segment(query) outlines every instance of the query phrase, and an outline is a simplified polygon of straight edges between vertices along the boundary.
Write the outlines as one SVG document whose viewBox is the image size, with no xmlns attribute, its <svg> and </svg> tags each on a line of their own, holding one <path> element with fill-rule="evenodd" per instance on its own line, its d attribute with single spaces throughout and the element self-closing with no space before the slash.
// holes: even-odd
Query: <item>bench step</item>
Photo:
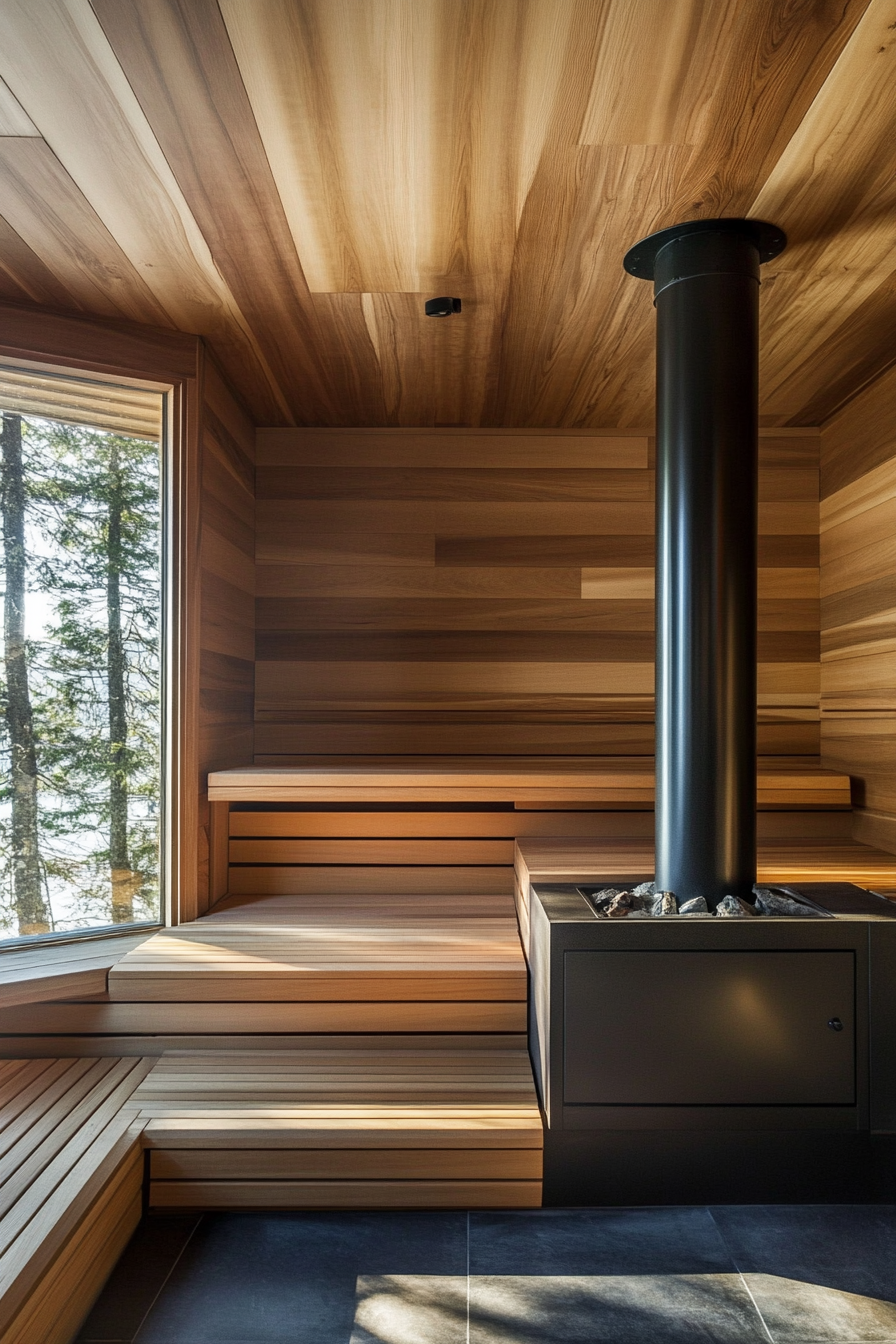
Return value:
<svg viewBox="0 0 896 1344">
<path fill-rule="evenodd" d="M 135 1095 L 145 1127 L 144 1140 L 150 1150 L 150 1202 L 153 1207 L 286 1208 L 537 1207 L 541 1201 L 542 1126 L 527 1051 L 522 1047 L 482 1050 L 345 1049 L 338 1046 L 311 1050 L 164 1054 Z"/>
<path fill-rule="evenodd" d="M 438 1005 L 445 1005 L 445 1030 L 457 1029 L 453 1004 L 494 1005 L 503 1025 L 506 1004 L 525 1005 L 527 991 L 526 970 L 511 898 L 497 906 L 493 897 L 483 908 L 473 897 L 446 904 L 427 896 L 407 897 L 393 904 L 369 894 L 335 901 L 312 897 L 257 899 L 242 907 L 232 905 L 194 923 L 155 934 L 117 962 L 108 975 L 111 1003 L 283 1003 L 319 1005 L 325 1016 L 341 1011 L 339 1030 L 364 1031 L 380 1016 L 375 1005 L 404 1005 L 392 1030 L 419 1030 L 421 1006 L 428 1030 L 440 1030 Z M 341 1025 L 354 1012 L 358 1025 Z"/>
</svg>

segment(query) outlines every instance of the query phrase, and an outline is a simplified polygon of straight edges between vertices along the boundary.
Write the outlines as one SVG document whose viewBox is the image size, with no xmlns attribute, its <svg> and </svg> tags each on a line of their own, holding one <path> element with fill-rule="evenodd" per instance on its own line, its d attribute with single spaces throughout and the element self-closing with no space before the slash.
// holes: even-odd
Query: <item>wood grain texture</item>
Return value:
<svg viewBox="0 0 896 1344">
<path fill-rule="evenodd" d="M 651 836 L 655 819 L 649 812 L 601 812 L 584 809 L 566 813 L 561 810 L 521 812 L 510 808 L 481 810 L 415 810 L 397 805 L 380 811 L 368 811 L 361 805 L 345 810 L 327 810 L 315 807 L 274 811 L 230 809 L 229 826 L 231 837 L 382 837 L 490 837 L 513 838 L 555 835 L 592 836 Z M 757 819 L 760 836 L 791 835 L 850 838 L 852 825 L 850 816 L 794 812 L 786 813 L 761 813 Z"/>
<path fill-rule="evenodd" d="M 258 388 L 258 400 L 276 412 L 277 402 L 254 337 L 213 261 L 206 241 L 90 6 L 83 1 L 51 3 L 38 7 L 16 3 L 6 6 L 1 20 L 0 67 L 12 84 L 24 92 L 44 136 L 83 197 L 109 229 L 172 323 L 186 330 L 213 338 L 218 356 L 233 375 L 248 372 Z"/>
<path fill-rule="evenodd" d="M 299 419 L 330 419 L 335 409 L 331 376 L 325 366 L 324 347 L 330 359 L 339 357 L 338 333 L 329 342 L 316 316 L 251 108 L 218 6 L 210 0 L 173 1 L 147 9 L 137 4 L 97 3 L 95 11 L 209 247 L 211 256 L 245 315 L 281 395 L 281 412 Z"/>
<path fill-rule="evenodd" d="M 454 1001 L 409 1001 L 265 1003 L 261 1002 L 97 1003 L 40 1004 L 0 1011 L 0 1036 L 7 1038 L 51 1036 L 78 1037 L 113 1037 L 223 1035 L 243 1038 L 247 1036 L 319 1033 L 342 1035 L 348 1033 L 525 1033 L 528 1026 L 525 1001 Z"/>
<path fill-rule="evenodd" d="M 6 953 L 0 962 L 0 1005 L 5 1006 L 93 996 L 105 996 L 109 968 L 148 935 L 144 933 L 113 938 L 71 943 Z"/>
<path fill-rule="evenodd" d="M 0 296 L 5 301 L 41 305 L 51 305 L 57 308 L 79 310 L 79 305 L 75 298 L 40 257 L 28 245 L 4 218 L 0 218 Z"/>
<path fill-rule="evenodd" d="M 779 222 L 789 238 L 786 261 L 782 258 L 768 268 L 763 305 L 765 377 L 763 402 L 767 412 L 794 416 L 811 398 L 808 387 L 824 363 L 817 358 L 850 316 L 892 279 L 895 199 L 892 170 L 892 146 L 881 121 L 892 115 L 892 83 L 896 66 L 892 9 L 887 0 L 871 0 L 840 56 L 752 204 L 751 214 Z M 834 256 L 842 270 L 835 281 L 829 267 Z M 798 353 L 792 341 L 797 331 L 805 334 Z M 861 387 L 861 374 L 853 385 Z"/>
<path fill-rule="evenodd" d="M 501 919 L 482 915 L 460 922 L 425 894 L 404 901 L 397 912 L 364 894 L 321 905 L 312 901 L 275 902 L 269 918 L 270 902 L 255 899 L 248 910 L 231 906 L 206 919 L 155 935 L 142 946 L 125 955 L 110 973 L 109 994 L 111 1002 L 325 1002 L 526 1001 L 526 981 L 517 931 L 510 910 Z M 505 842 L 504 864 L 509 867 L 513 858 L 512 843 Z"/>
<path fill-rule="evenodd" d="M 896 407 L 894 378 L 890 373 L 879 379 L 822 430 L 823 481 L 827 484 L 821 506 L 821 747 L 825 762 L 851 772 L 857 836 L 896 851 Z"/>
<path fill-rule="evenodd" d="M 40 132 L 25 112 L 6 83 L 0 79 L 0 136 L 39 136 Z"/>
<path fill-rule="evenodd" d="M 419 428 L 411 435 L 380 429 L 330 429 L 260 428 L 256 439 L 260 467 L 301 467 L 464 468 L 499 467 L 507 469 L 641 469 L 649 467 L 649 430 L 538 430 L 487 428 L 469 429 Z M 781 440 L 762 439 L 762 444 L 786 442 L 786 464 L 814 466 L 811 442 L 807 458 L 792 446 L 800 442 L 796 436 Z M 773 460 L 765 449 L 762 465 L 779 464 L 779 449 Z M 488 455 L 483 459 L 482 445 L 488 440 Z"/>
<path fill-rule="evenodd" d="M 150 1181 L 223 1181 L 424 1180 L 541 1180 L 542 1160 L 538 1149 L 440 1149 L 382 1150 L 320 1149 L 271 1150 L 242 1148 L 233 1150 L 157 1149 L 150 1152 Z"/>
<path fill-rule="evenodd" d="M 84 311 L 105 318 L 124 318 L 161 327 L 172 325 L 166 312 L 103 221 L 98 216 L 42 138 L 0 138 L 0 171 L 4 184 L 4 218 L 26 245 L 37 254 Z"/>
<path fill-rule="evenodd" d="M 893 855 L 853 841 L 822 842 L 786 839 L 762 841 L 758 851 L 758 878 L 760 882 L 845 881 L 873 889 L 877 885 L 892 887 L 896 876 L 896 866 Z M 564 839 L 518 841 L 516 865 L 518 890 L 526 888 L 527 881 L 566 881 L 587 880 L 587 874 L 653 873 L 653 846 L 639 841 L 605 841 L 583 844 Z"/>
<path fill-rule="evenodd" d="M 85 1316 L 101 1286 L 139 1220 L 142 1165 L 139 1119 L 129 1100 L 152 1064 L 141 1059 L 97 1059 L 83 1058 L 0 1064 L 0 1335 L 9 1344 L 45 1340 L 66 1344 Z"/>
<path fill-rule="evenodd" d="M 254 749 L 254 598 L 255 594 L 254 521 L 254 430 L 250 420 L 212 360 L 206 360 L 202 385 L 200 506 L 202 521 L 199 552 L 200 610 L 198 638 L 199 688 L 198 732 L 199 736 L 199 797 L 199 876 L 196 906 L 184 914 L 187 918 L 206 910 L 212 893 L 220 894 L 221 876 L 212 859 L 211 819 L 205 781 L 208 772 L 223 764 L 251 761 Z"/>
<path fill-rule="evenodd" d="M 160 1207 L 453 1207 L 494 1203 L 524 1206 L 540 1204 L 542 1128 L 526 1049 L 489 1046 L 474 1050 L 420 1046 L 396 1050 L 373 1038 L 364 1048 L 336 1044 L 325 1050 L 234 1051 L 163 1056 L 136 1098 L 150 1151 L 150 1203 Z"/>
<path fill-rule="evenodd" d="M 595 6 L 580 0 L 509 0 L 501 5 L 375 0 L 369 5 L 198 0 L 9 1 L 0 17 L 0 108 L 8 223 L 0 229 L 0 291 L 10 298 L 106 315 L 124 313 L 203 335 L 257 421 L 270 426 L 422 426 L 460 436 L 476 426 L 549 428 L 642 427 L 651 420 L 653 319 L 648 288 L 623 275 L 618 261 L 634 239 L 681 219 L 743 214 L 775 217 L 792 241 L 763 284 L 763 416 L 770 426 L 819 424 L 885 367 L 896 299 L 893 268 L 891 107 L 894 44 L 889 0 L 800 0 L 794 4 L 681 1 L 671 17 L 657 0 Z M 425 318 L 422 301 L 431 293 L 458 293 L 465 311 L 446 323 Z"/>
<path fill-rule="evenodd" d="M 585 761 L 574 758 L 453 758 L 445 756 L 428 762 L 402 759 L 344 760 L 322 758 L 294 767 L 260 767 L 216 772 L 209 779 L 210 797 L 219 800 L 257 802 L 430 802 L 513 802 L 540 798 L 584 802 L 653 802 L 654 767 L 652 757 L 607 758 Z M 820 768 L 812 759 L 801 763 L 782 757 L 758 762 L 757 791 L 760 802 L 791 799 L 794 804 L 815 799 L 819 804 L 848 806 L 848 776 Z"/>
<path fill-rule="evenodd" d="M 153 1182 L 150 1191 L 150 1206 L 155 1208 L 182 1209 L 398 1209 L 539 1208 L 542 1202 L 541 1181 L 515 1182 L 510 1180 L 456 1181 L 444 1179 L 433 1181 L 408 1179 L 400 1181 L 354 1181 L 350 1182 L 306 1181 L 211 1181 Z"/>
<path fill-rule="evenodd" d="M 877 379 L 823 426 L 821 433 L 820 480 L 822 500 L 892 458 L 892 439 L 893 404 L 896 399 L 896 367 Z"/>
<path fill-rule="evenodd" d="M 305 753 L 650 753 L 652 732 L 611 700 L 627 691 L 651 695 L 653 652 L 653 475 L 647 436 L 578 432 L 323 430 L 267 430 L 259 437 L 256 635 L 256 757 L 266 763 Z M 760 641 L 764 700 L 761 745 L 764 752 L 806 754 L 818 750 L 818 733 L 792 699 L 818 678 L 818 441 L 811 432 L 776 432 L 761 436 Z"/>
</svg>

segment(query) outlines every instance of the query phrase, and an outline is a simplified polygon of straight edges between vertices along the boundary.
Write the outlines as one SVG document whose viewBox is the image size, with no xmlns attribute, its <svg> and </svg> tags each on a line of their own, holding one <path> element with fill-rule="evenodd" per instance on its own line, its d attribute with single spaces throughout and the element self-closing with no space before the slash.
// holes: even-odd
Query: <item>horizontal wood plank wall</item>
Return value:
<svg viewBox="0 0 896 1344">
<path fill-rule="evenodd" d="M 646 433 L 633 431 L 481 431 L 451 430 L 261 430 L 257 438 L 256 763 L 284 764 L 299 756 L 335 754 L 651 754 L 653 749 L 653 557 L 654 491 L 651 443 Z M 760 445 L 760 749 L 765 755 L 812 754 L 818 751 L 819 635 L 818 598 L 818 435 L 812 430 L 764 432 Z"/>
<path fill-rule="evenodd" d="M 896 368 L 875 382 L 823 428 L 821 438 L 820 552 L 821 556 L 821 740 L 825 763 L 852 774 L 855 837 L 896 852 Z"/>
<path fill-rule="evenodd" d="M 254 509 L 255 429 L 209 357 L 204 362 L 202 417 L 200 573 L 201 593 L 199 716 L 200 866 L 198 915 L 207 908 L 209 888 L 210 813 L 205 784 L 208 771 L 252 762 L 254 729 Z"/>
</svg>

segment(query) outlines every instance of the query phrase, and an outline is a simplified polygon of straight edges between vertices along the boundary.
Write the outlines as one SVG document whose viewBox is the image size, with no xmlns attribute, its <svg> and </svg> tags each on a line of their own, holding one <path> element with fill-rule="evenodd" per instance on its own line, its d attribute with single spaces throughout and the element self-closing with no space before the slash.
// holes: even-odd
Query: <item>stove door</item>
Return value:
<svg viewBox="0 0 896 1344">
<path fill-rule="evenodd" d="M 855 965 L 852 951 L 644 951 L 566 951 L 564 983 L 564 1102 L 568 1105 L 855 1105 Z"/>
</svg>

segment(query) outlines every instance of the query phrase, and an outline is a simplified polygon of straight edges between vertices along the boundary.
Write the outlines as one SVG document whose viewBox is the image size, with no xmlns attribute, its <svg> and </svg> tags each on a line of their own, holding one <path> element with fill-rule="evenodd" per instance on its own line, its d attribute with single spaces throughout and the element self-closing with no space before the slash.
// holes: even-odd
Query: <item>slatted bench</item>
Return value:
<svg viewBox="0 0 896 1344">
<path fill-rule="evenodd" d="M 653 836 L 654 765 L 652 757 L 557 757 L 333 758 L 312 758 L 291 767 L 250 767 L 213 772 L 209 775 L 211 891 L 213 901 L 228 892 L 236 895 L 394 893 L 511 896 L 514 840 L 529 836 Z M 764 833 L 849 835 L 850 782 L 847 774 L 822 769 L 816 758 L 761 758 L 757 779 L 761 829 Z"/>
<path fill-rule="evenodd" d="M 143 1059 L 78 1059 L 0 1060 L 0 1344 L 69 1344 L 141 1217 L 144 1162 L 141 1135 L 143 1123 L 130 1099 L 152 1065 Z"/>
<path fill-rule="evenodd" d="M 286 1030 L 312 1032 L 525 1032 L 527 977 L 510 897 L 455 897 L 448 911 L 430 897 L 402 897 L 357 896 L 229 898 L 201 920 L 154 935 L 119 961 L 109 973 L 109 1013 L 130 1011 L 148 1031 L 155 1025 L 192 1032 L 203 1015 L 233 1020 L 237 1031 L 246 1013 L 262 1008 Z"/>
<path fill-rule="evenodd" d="M 538 1207 L 541 1201 L 543 1131 L 526 1045 L 484 1040 L 478 1047 L 423 1047 L 409 1040 L 401 1050 L 384 1038 L 347 1046 L 337 1041 L 315 1049 L 216 1053 L 172 1053 L 164 1055 L 134 1095 L 146 1125 L 143 1137 L 150 1152 L 149 1204 L 156 1208 L 401 1208 Z"/>
</svg>

